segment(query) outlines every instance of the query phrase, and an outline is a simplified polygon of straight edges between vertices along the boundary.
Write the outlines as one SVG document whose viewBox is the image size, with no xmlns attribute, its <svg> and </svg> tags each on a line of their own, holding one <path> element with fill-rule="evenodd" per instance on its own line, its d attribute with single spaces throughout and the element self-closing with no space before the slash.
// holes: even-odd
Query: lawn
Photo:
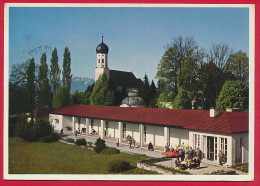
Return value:
<svg viewBox="0 0 260 186">
<path fill-rule="evenodd" d="M 121 153 L 113 155 L 96 154 L 94 151 L 77 146 L 70 145 L 59 142 L 50 143 L 34 142 L 27 142 L 19 138 L 9 138 L 9 173 L 12 174 L 111 174 L 106 171 L 108 166 L 109 162 L 119 159 L 126 160 L 131 163 L 130 164 L 134 168 L 121 174 L 159 174 L 154 172 L 142 169 L 136 168 L 136 163 L 141 160 L 149 158 L 144 155 L 140 155 Z"/>
</svg>

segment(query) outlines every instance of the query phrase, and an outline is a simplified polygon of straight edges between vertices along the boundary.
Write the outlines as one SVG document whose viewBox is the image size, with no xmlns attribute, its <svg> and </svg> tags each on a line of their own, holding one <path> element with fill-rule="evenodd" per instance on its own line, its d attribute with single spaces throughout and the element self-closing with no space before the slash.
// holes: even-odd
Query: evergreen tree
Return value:
<svg viewBox="0 0 260 186">
<path fill-rule="evenodd" d="M 226 81 L 222 88 L 220 93 L 216 104 L 218 109 L 224 110 L 227 108 L 241 108 L 245 110 L 248 110 L 248 106 L 249 100 L 248 96 L 249 94 L 249 90 L 247 85 L 241 81 Z"/>
<path fill-rule="evenodd" d="M 55 48 L 52 53 L 51 63 L 50 68 L 50 79 L 53 89 L 53 93 L 55 94 L 60 85 L 60 71 L 61 73 L 58 63 L 58 58 L 57 49 Z"/>
<path fill-rule="evenodd" d="M 70 104 L 70 93 L 72 77 L 71 70 L 71 61 L 70 52 L 68 47 L 66 47 L 64 53 L 63 64 L 62 77 L 63 87 L 64 93 L 63 91 L 64 97 L 62 105 L 66 106 Z"/>
<path fill-rule="evenodd" d="M 141 96 L 144 100 L 146 104 L 146 106 L 149 106 L 151 98 L 152 98 L 152 93 L 151 93 L 149 80 L 147 75 L 145 74 L 143 81 L 143 85 L 142 83 L 141 86 L 139 88 L 139 92 L 140 98 Z"/>
<path fill-rule="evenodd" d="M 94 82 L 92 85 L 88 86 L 86 91 L 85 91 L 83 100 L 83 104 L 90 105 L 90 97 L 94 88 Z"/>
<path fill-rule="evenodd" d="M 72 77 L 71 70 L 71 61 L 70 52 L 68 47 L 66 47 L 64 52 L 63 65 L 63 69 L 62 73 L 63 77 L 62 76 L 63 85 L 66 90 L 67 88 L 69 93 L 70 92 L 71 86 Z"/>
<path fill-rule="evenodd" d="M 114 97 L 114 93 L 111 89 L 109 85 L 109 81 L 106 76 L 105 74 L 101 74 L 98 79 L 95 83 L 94 88 L 90 97 L 90 104 L 93 105 L 100 105 L 111 106 L 115 104 Z"/>
<path fill-rule="evenodd" d="M 69 103 L 67 102 L 71 100 L 67 99 L 70 98 L 68 95 L 63 92 L 66 92 L 66 89 L 62 86 L 60 86 L 54 95 L 53 100 L 53 107 L 56 108 L 60 108 L 68 105 Z"/>
<path fill-rule="evenodd" d="M 70 103 L 73 104 L 83 104 L 84 102 L 84 94 L 86 93 L 82 92 L 78 92 L 78 90 L 76 90 L 71 94 L 70 98 L 71 96 L 70 101 Z"/>
<path fill-rule="evenodd" d="M 35 105 L 36 89 L 36 84 L 35 69 L 36 69 L 35 65 L 34 58 L 33 58 L 29 60 L 29 65 L 26 71 L 26 77 L 27 79 L 26 88 L 28 92 L 29 101 L 30 105 L 30 110 L 32 121 L 33 121 L 34 116 L 33 112 L 35 109 Z"/>
<path fill-rule="evenodd" d="M 48 73 L 48 66 L 46 62 L 47 58 L 46 53 L 45 53 L 43 54 L 42 54 L 40 62 L 38 78 L 39 89 L 38 98 L 38 102 L 37 106 L 40 108 L 51 108 L 52 106 L 52 95 L 51 88 L 49 84 Z"/>
</svg>

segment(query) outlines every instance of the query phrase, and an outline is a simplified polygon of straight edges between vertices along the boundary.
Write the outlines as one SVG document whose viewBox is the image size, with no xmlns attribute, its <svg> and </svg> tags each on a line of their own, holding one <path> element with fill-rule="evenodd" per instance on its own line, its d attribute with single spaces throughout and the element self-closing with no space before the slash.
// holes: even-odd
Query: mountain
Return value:
<svg viewBox="0 0 260 186">
<path fill-rule="evenodd" d="M 87 88 L 88 86 L 93 84 L 94 83 L 94 79 L 89 78 L 85 77 L 81 77 L 75 76 L 73 78 L 72 76 L 71 89 L 71 93 L 75 91 L 76 90 L 78 90 L 80 92 L 84 92 Z"/>
</svg>

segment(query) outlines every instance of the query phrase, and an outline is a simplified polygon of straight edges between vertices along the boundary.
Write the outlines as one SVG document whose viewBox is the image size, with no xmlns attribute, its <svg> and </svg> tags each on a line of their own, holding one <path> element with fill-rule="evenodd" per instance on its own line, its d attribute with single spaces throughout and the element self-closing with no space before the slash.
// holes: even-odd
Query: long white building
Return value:
<svg viewBox="0 0 260 186">
<path fill-rule="evenodd" d="M 163 148 L 167 143 L 173 146 L 182 145 L 189 146 L 195 149 L 198 147 L 202 150 L 206 159 L 210 161 L 214 161 L 218 162 L 218 153 L 220 149 L 224 152 L 226 159 L 226 165 L 232 165 L 236 163 L 248 163 L 248 113 L 244 112 L 235 112 L 229 111 L 220 112 L 212 108 L 210 111 L 198 110 L 159 109 L 154 108 L 119 107 L 84 105 L 71 105 L 66 107 L 53 110 L 49 116 L 50 121 L 57 133 L 62 129 L 65 131 L 73 133 L 79 129 L 84 131 L 84 135 L 90 135 L 93 128 L 97 133 L 96 137 L 104 139 L 113 139 L 116 141 L 123 142 L 128 134 L 133 137 L 140 146 L 145 146 L 150 142 L 155 146 Z"/>
</svg>

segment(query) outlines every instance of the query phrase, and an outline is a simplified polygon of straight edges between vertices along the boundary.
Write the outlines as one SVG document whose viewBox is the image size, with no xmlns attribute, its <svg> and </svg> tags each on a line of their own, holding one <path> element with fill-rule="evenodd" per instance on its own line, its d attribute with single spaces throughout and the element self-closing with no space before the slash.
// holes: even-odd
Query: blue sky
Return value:
<svg viewBox="0 0 260 186">
<path fill-rule="evenodd" d="M 41 54 L 47 51 L 48 59 L 48 64 L 50 65 L 51 52 L 56 47 L 58 51 L 60 68 L 62 68 L 62 64 L 64 49 L 67 45 L 71 52 L 72 63 L 71 67 L 73 76 L 82 76 L 94 78 L 94 71 L 96 64 L 96 47 L 101 41 L 101 35 L 104 34 L 104 41 L 109 47 L 109 51 L 108 60 L 110 69 L 128 71 L 132 72 L 139 78 L 143 78 L 144 74 L 148 74 L 149 80 L 154 79 L 158 65 L 167 45 L 172 42 L 173 37 L 181 36 L 186 37 L 192 37 L 196 40 L 200 47 L 207 49 L 211 48 L 212 44 L 222 43 L 224 42 L 228 44 L 236 51 L 240 49 L 248 53 L 249 49 L 249 8 L 137 8 L 92 8 L 88 7 L 68 8 L 54 8 L 49 7 L 45 8 L 35 7 L 25 8 L 11 7 L 9 14 L 9 61 L 10 65 L 20 63 L 34 56 L 36 63 L 39 63 Z"/>
</svg>

